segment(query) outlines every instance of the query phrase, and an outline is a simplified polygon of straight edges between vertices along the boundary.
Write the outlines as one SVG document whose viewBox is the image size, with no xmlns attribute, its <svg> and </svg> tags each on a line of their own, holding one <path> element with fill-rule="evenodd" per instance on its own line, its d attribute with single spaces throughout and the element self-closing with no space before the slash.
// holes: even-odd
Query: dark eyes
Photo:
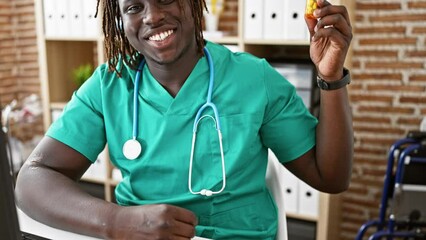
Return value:
<svg viewBox="0 0 426 240">
<path fill-rule="evenodd" d="M 140 12 L 142 9 L 143 11 L 143 6 L 141 5 L 132 5 L 128 7 L 127 7 L 125 12 L 130 14 L 134 14 Z"/>
<path fill-rule="evenodd" d="M 173 3 L 175 0 L 158 0 L 158 2 L 165 5 Z"/>
</svg>

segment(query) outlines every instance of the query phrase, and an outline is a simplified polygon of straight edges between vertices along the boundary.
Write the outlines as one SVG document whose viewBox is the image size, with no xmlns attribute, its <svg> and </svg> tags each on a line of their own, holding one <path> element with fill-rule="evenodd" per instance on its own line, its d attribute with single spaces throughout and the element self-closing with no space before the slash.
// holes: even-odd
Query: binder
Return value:
<svg viewBox="0 0 426 240">
<path fill-rule="evenodd" d="M 285 168 L 283 168 L 283 179 L 284 177 L 283 184 L 284 191 L 285 207 L 286 213 L 290 213 L 294 214 L 298 213 L 299 202 L 298 197 L 300 189 L 299 188 L 299 179 L 289 171 Z"/>
<path fill-rule="evenodd" d="M 94 38 L 95 38 L 99 37 L 100 33 L 100 26 L 98 18 L 95 18 L 96 9 L 97 5 L 97 1 L 95 0 L 83 0 L 83 14 L 84 18 L 83 21 L 84 29 L 84 33 L 85 37 Z M 70 0 L 73 1 L 75 0 Z"/>
<path fill-rule="evenodd" d="M 268 164 L 265 179 L 267 186 L 271 193 L 275 201 L 276 205 L 278 209 L 278 227 L 276 237 L 276 239 L 287 240 L 287 222 L 286 209 L 287 199 L 285 199 L 284 188 L 283 190 L 282 184 L 284 181 L 283 171 L 285 168 L 279 161 L 274 154 L 271 149 L 268 149 Z"/>
<path fill-rule="evenodd" d="M 311 106 L 311 90 L 301 89 L 296 89 L 297 94 L 302 98 L 303 102 L 307 109 L 308 107 L 308 110 Z"/>
<path fill-rule="evenodd" d="M 283 39 L 284 35 L 284 29 L 283 31 L 284 21 L 284 1 L 280 0 L 264 0 L 264 28 L 263 39 Z"/>
<path fill-rule="evenodd" d="M 69 1 L 67 0 L 56 0 L 56 6 L 57 18 L 56 31 L 55 37 L 68 37 L 70 36 L 69 25 L 70 27 L 69 10 Z"/>
<path fill-rule="evenodd" d="M 284 40 L 307 40 L 308 38 L 307 32 L 307 27 L 306 23 L 304 19 L 304 14 L 306 1 L 302 0 L 284 0 L 284 12 L 285 10 L 284 19 Z"/>
<path fill-rule="evenodd" d="M 306 64 L 274 63 L 270 64 L 285 78 L 297 88 L 304 89 L 311 89 L 312 87 L 313 73 L 313 69 L 312 65 Z"/>
<path fill-rule="evenodd" d="M 83 13 L 83 0 L 68 0 L 69 2 L 69 14 L 68 12 L 69 18 L 69 25 L 70 27 L 69 32 L 70 36 L 77 37 L 83 37 L 84 35 Z"/>
<path fill-rule="evenodd" d="M 244 5 L 244 38 L 247 39 L 262 39 L 263 35 L 263 22 L 264 18 L 263 15 L 263 11 L 264 5 L 262 0 L 245 0 Z"/>
<path fill-rule="evenodd" d="M 44 0 L 43 3 L 43 9 L 44 15 L 43 13 L 44 23 L 44 27 L 45 37 L 52 37 L 56 36 L 57 23 L 57 19 L 58 15 L 56 11 L 56 0 Z"/>
<path fill-rule="evenodd" d="M 299 202 L 298 214 L 314 217 L 318 217 L 319 205 L 319 192 L 307 184 L 300 180 L 299 181 L 299 197 L 298 195 Z"/>
<path fill-rule="evenodd" d="M 276 63 L 270 64 L 287 80 L 296 88 L 297 94 L 301 97 L 303 101 L 305 106 L 309 109 L 311 106 L 313 78 L 313 66 L 309 64 L 298 64 Z"/>
<path fill-rule="evenodd" d="M 95 179 L 102 180 L 106 179 L 107 175 L 106 162 L 108 161 L 107 157 L 106 153 L 107 154 L 106 150 L 103 150 L 98 156 L 97 160 L 89 167 L 85 173 L 84 172 L 83 178 Z"/>
</svg>

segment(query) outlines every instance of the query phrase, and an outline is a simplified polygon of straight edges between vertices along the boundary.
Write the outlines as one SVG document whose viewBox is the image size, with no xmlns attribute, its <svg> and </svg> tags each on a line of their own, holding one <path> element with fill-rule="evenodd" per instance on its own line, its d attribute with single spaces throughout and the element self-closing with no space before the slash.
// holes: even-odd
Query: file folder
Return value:
<svg viewBox="0 0 426 240">
<path fill-rule="evenodd" d="M 283 184 L 284 191 L 285 207 L 286 213 L 290 213 L 294 214 L 298 213 L 298 207 L 299 203 L 298 199 L 299 191 L 299 184 L 298 186 L 299 179 L 289 171 L 285 168 L 283 168 L 283 175 L 284 179 Z"/>
<path fill-rule="evenodd" d="M 44 20 L 44 27 L 45 37 L 55 37 L 57 34 L 56 29 L 57 31 L 57 19 L 58 15 L 56 11 L 56 0 L 44 0 L 43 2 L 43 6 L 44 16 L 43 14 Z"/>
<path fill-rule="evenodd" d="M 283 171 L 285 168 L 279 161 L 274 154 L 271 149 L 268 149 L 268 164 L 265 179 L 267 185 L 275 201 L 276 205 L 278 209 L 278 227 L 276 237 L 276 239 L 287 240 L 287 224 L 286 209 L 285 205 L 287 200 L 285 199 L 284 190 L 282 187 L 282 184 L 284 181 Z"/>
<path fill-rule="evenodd" d="M 262 39 L 263 35 L 263 19 L 264 21 L 263 13 L 264 3 L 263 5 L 264 0 L 245 0 L 244 5 L 244 38 L 247 39 Z"/>
<path fill-rule="evenodd" d="M 312 87 L 313 75 L 313 66 L 308 64 L 302 64 L 280 63 L 272 63 L 271 65 L 285 78 L 297 88 L 304 89 L 311 89 Z"/>
<path fill-rule="evenodd" d="M 298 195 L 299 203 L 299 207 L 298 212 L 299 214 L 308 216 L 313 217 L 318 217 L 319 199 L 319 192 L 307 184 L 300 180 L 299 181 L 299 197 Z"/>
<path fill-rule="evenodd" d="M 83 13 L 83 0 L 68 0 L 69 2 L 69 14 L 70 31 L 70 35 L 74 37 L 83 37 L 84 35 Z"/>
<path fill-rule="evenodd" d="M 96 0 L 83 0 L 83 6 L 84 12 L 83 10 L 84 17 L 83 21 L 85 34 L 86 37 L 95 38 L 99 37 L 100 35 L 100 26 L 98 18 L 95 18 L 95 17 L 97 2 Z"/>
<path fill-rule="evenodd" d="M 70 31 L 69 26 L 70 28 L 69 8 L 69 1 L 67 0 L 56 0 L 56 7 L 57 17 L 56 32 L 55 37 L 69 37 L 70 35 Z"/>
<path fill-rule="evenodd" d="M 263 38 L 266 39 L 283 39 L 284 35 L 284 30 L 283 28 L 284 24 L 283 20 L 284 20 L 284 0 L 264 0 L 264 28 L 263 26 L 264 31 Z"/>
<path fill-rule="evenodd" d="M 284 0 L 284 8 L 285 12 L 284 21 L 284 40 L 307 40 L 308 38 L 307 32 L 308 32 L 306 23 L 304 19 L 304 14 L 306 1 L 302 0 Z"/>
</svg>

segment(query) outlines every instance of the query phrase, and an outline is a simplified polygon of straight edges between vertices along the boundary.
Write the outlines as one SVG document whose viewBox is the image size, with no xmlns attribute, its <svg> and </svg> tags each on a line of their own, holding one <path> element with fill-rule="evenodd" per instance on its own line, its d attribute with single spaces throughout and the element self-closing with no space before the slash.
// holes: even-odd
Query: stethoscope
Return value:
<svg viewBox="0 0 426 240">
<path fill-rule="evenodd" d="M 222 140 L 222 134 L 220 128 L 220 124 L 218 111 L 216 105 L 211 101 L 214 82 L 214 68 L 211 56 L 207 48 L 204 48 L 204 52 L 208 62 L 210 78 L 206 101 L 199 109 L 194 120 L 192 141 L 189 167 L 188 184 L 189 191 L 193 194 L 197 195 L 212 196 L 212 195 L 221 193 L 225 189 L 226 183 L 226 179 L 225 164 Z M 199 191 L 194 191 L 192 188 L 192 171 L 197 131 L 199 122 L 205 118 L 210 118 L 214 121 L 216 130 L 217 130 L 220 148 L 222 171 L 222 185 L 221 189 L 217 191 L 213 191 L 209 189 L 203 189 Z M 135 79 L 133 101 L 133 125 L 132 138 L 126 141 L 123 147 L 123 154 L 128 160 L 133 160 L 139 157 L 142 151 L 142 147 L 140 143 L 137 139 L 138 127 L 139 104 L 138 97 L 139 83 L 142 78 L 142 71 L 145 64 L 144 58 L 139 65 Z M 208 115 L 202 115 L 203 111 L 210 107 L 213 110 L 214 116 Z"/>
</svg>

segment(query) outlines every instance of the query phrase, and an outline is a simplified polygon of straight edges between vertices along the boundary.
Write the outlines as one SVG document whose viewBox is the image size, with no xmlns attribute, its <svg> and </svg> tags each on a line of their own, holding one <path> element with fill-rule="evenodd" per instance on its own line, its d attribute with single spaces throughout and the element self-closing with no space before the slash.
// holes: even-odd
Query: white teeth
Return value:
<svg viewBox="0 0 426 240">
<path fill-rule="evenodd" d="M 156 41 L 162 41 L 166 39 L 168 37 L 173 33 L 173 30 L 170 30 L 157 34 L 154 35 L 149 37 L 149 40 Z"/>
</svg>

